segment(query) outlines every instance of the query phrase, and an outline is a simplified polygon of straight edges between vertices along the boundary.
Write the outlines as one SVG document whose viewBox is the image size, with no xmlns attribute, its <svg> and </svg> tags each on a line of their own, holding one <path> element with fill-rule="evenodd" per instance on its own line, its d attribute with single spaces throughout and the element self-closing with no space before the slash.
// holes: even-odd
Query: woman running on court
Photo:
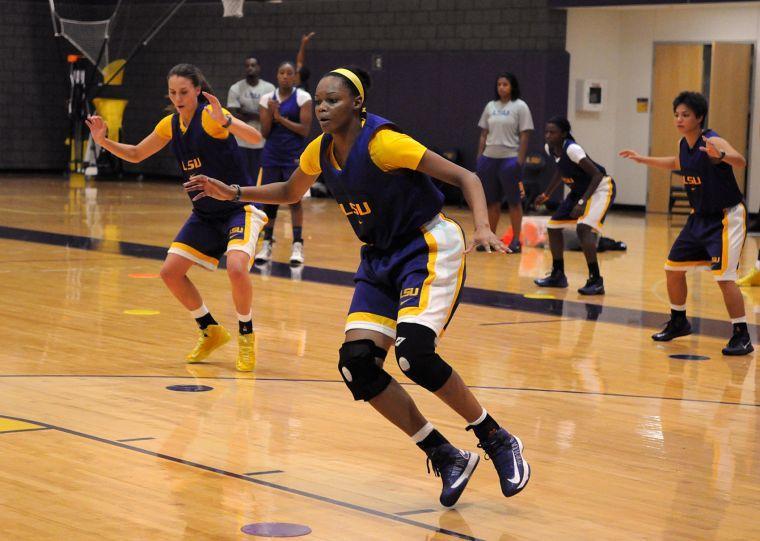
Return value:
<svg viewBox="0 0 760 541">
<path fill-rule="evenodd" d="M 187 363 L 201 362 L 231 338 L 229 332 L 215 320 L 205 305 L 199 292 L 186 273 L 195 264 L 211 271 L 216 268 L 222 255 L 227 254 L 226 266 L 239 323 L 237 371 L 253 371 L 255 364 L 254 341 L 252 318 L 252 288 L 249 273 L 256 241 L 261 228 L 266 222 L 266 215 L 251 205 L 205 198 L 192 201 L 193 211 L 171 244 L 160 272 L 161 277 L 171 292 L 196 320 L 200 330 L 200 336 L 195 347 L 187 356 Z M 99 116 L 90 116 L 87 122 L 96 143 L 120 158 L 133 163 L 141 162 L 170 144 L 185 179 L 195 174 L 213 175 L 229 185 L 248 185 L 252 182 L 233 134 L 255 144 L 261 140 L 261 134 L 252 127 L 230 115 L 213 95 L 201 71 L 191 64 L 177 64 L 167 74 L 169 97 L 176 112 L 163 118 L 151 133 L 135 146 L 107 139 L 107 126 Z"/>
<path fill-rule="evenodd" d="M 267 139 L 263 150 L 261 162 L 261 184 L 286 181 L 297 167 L 299 157 L 304 148 L 306 138 L 310 132 L 313 116 L 311 97 L 308 92 L 296 87 L 296 71 L 293 63 L 285 61 L 279 65 L 277 73 L 277 86 L 275 90 L 262 96 L 260 112 L 262 131 L 262 135 Z M 290 265 L 304 264 L 303 233 L 303 207 L 300 199 L 290 205 L 293 238 L 290 259 Z M 263 209 L 269 220 L 264 229 L 264 239 L 261 248 L 255 257 L 256 264 L 263 264 L 271 260 L 274 241 L 273 231 L 279 205 L 275 204 L 265 204 Z"/>
<path fill-rule="evenodd" d="M 688 268 L 709 268 L 720 287 L 733 328 L 732 336 L 721 352 L 725 355 L 745 355 L 753 352 L 753 348 L 748 330 L 743 297 L 736 283 L 738 267 L 746 235 L 746 209 L 732 167 L 746 167 L 746 159 L 713 130 L 703 128 L 709 107 L 706 98 L 702 93 L 683 91 L 674 99 L 673 106 L 676 128 L 682 135 L 677 156 L 659 157 L 642 156 L 632 150 L 622 150 L 619 155 L 650 167 L 681 171 L 692 212 L 672 246 L 665 265 L 668 294 L 671 306 L 671 318 L 662 331 L 651 336 L 654 341 L 665 341 L 691 334 L 692 330 L 686 315 L 687 284 L 685 275 Z"/>
<path fill-rule="evenodd" d="M 556 163 L 556 172 L 546 191 L 536 197 L 536 204 L 543 204 L 562 182 L 570 188 L 569 193 L 548 222 L 548 233 L 553 262 L 550 276 L 533 281 L 540 287 L 567 288 L 568 284 L 564 269 L 564 247 L 563 228 L 575 227 L 589 270 L 589 277 L 585 285 L 577 290 L 581 295 L 601 295 L 605 293 L 603 279 L 600 274 L 597 256 L 597 242 L 607 213 L 615 197 L 616 188 L 613 179 L 607 175 L 605 168 L 591 159 L 573 137 L 569 121 L 562 117 L 553 117 L 547 122 L 545 130 L 546 152 Z"/>
<path fill-rule="evenodd" d="M 455 448 L 420 412 L 409 394 L 382 366 L 388 350 L 394 344 L 397 362 L 408 378 L 433 393 L 463 417 L 496 468 L 504 496 L 512 496 L 526 487 L 531 471 L 522 455 L 523 445 L 520 439 L 501 428 L 476 399 L 457 372 L 435 352 L 436 345 L 456 309 L 465 273 L 465 241 L 461 228 L 441 213 L 443 198 L 427 175 L 460 187 L 473 212 L 475 230 L 472 244 L 501 252 L 506 248 L 490 229 L 484 194 L 477 176 L 428 150 L 389 121 L 364 110 L 370 79 L 364 70 L 340 68 L 324 75 L 316 89 L 316 115 L 324 133 L 309 144 L 300 159 L 300 164 L 288 181 L 252 188 L 234 188 L 203 175 L 195 176 L 185 185 L 189 192 L 226 200 L 241 200 L 274 203 L 296 202 L 321 173 L 360 240 L 365 243 L 361 251 L 361 262 L 355 277 L 355 289 L 346 324 L 345 341 L 339 351 L 339 371 L 355 400 L 364 400 L 406 434 L 425 452 L 436 474 L 442 477 L 441 505 L 452 506 L 458 500 L 479 460 L 479 455 Z"/>
</svg>

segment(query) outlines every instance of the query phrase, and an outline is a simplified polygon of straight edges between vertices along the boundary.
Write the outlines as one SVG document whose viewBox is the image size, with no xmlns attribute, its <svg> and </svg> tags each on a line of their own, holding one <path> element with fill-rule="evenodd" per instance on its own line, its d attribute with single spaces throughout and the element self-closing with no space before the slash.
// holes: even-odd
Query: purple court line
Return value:
<svg viewBox="0 0 760 541">
<path fill-rule="evenodd" d="M 484 289 L 465 286 L 459 291 L 462 303 L 543 315 L 564 316 L 574 319 L 594 321 L 639 328 L 661 328 L 669 317 L 667 313 L 638 310 L 575 300 L 553 299 L 530 299 L 519 293 Z M 108 249 L 101 253 L 157 260 L 164 260 L 167 248 L 130 242 L 106 243 L 101 239 L 5 226 L 0 226 L 0 238 L 93 251 L 98 251 L 105 245 Z M 334 269 L 306 266 L 303 270 L 302 281 L 333 285 L 353 287 L 353 273 Z M 693 334 L 723 338 L 730 333 L 730 326 L 727 321 L 706 318 L 690 317 Z M 271 276 L 290 280 L 290 267 L 286 263 L 272 262 Z M 758 329 L 757 325 L 747 325 L 757 341 Z M 219 268 L 225 267 L 223 259 Z"/>
<path fill-rule="evenodd" d="M 433 512 L 436 510 L 432 509 L 418 509 L 420 510 L 415 510 L 399 512 L 395 513 L 395 515 L 400 516 L 407 516 L 416 514 L 420 514 Z"/>
<path fill-rule="evenodd" d="M 478 326 L 491 326 L 514 325 L 524 324 L 543 323 L 551 323 L 565 321 L 570 321 L 572 318 L 556 318 L 558 319 L 546 320 L 534 320 L 524 321 L 506 322 L 486 323 L 482 323 Z"/>
<path fill-rule="evenodd" d="M 243 474 L 247 476 L 261 475 L 279 473 L 284 473 L 284 470 L 269 470 L 267 471 L 250 472 Z"/>
<path fill-rule="evenodd" d="M 15 433 L 27 432 L 38 431 L 46 430 L 50 430 L 50 428 L 48 427 L 41 427 L 39 428 L 35 428 L 23 429 L 4 431 L 0 431 L 0 435 Z"/>
<path fill-rule="evenodd" d="M 153 440 L 156 438 L 154 437 L 141 437 L 139 438 L 132 438 L 116 440 L 118 442 L 133 442 L 138 441 Z"/>
<path fill-rule="evenodd" d="M 451 530 L 434 526 L 370 508 L 274 483 L 248 477 L 244 475 L 187 460 L 125 444 L 117 441 L 45 423 L 4 415 L 0 415 L 1 418 L 37 424 L 46 428 L 140 453 L 196 468 L 201 470 L 252 483 L 299 496 L 374 516 L 398 522 L 469 541 L 485 541 L 485 540 Z"/>
<path fill-rule="evenodd" d="M 552 393 L 609 397 L 616 398 L 630 398 L 655 400 L 678 401 L 686 403 L 698 403 L 752 407 L 760 407 L 760 403 L 751 403 L 676 397 L 668 397 L 619 393 L 586 391 L 524 387 L 468 385 L 472 389 Z M 253 379 L 249 378 L 202 376 L 125 375 L 117 375 L 57 374 L 46 375 L 42 374 L 27 375 L 20 374 L 0 374 L 0 379 L 7 378 L 98 378 L 135 379 L 139 378 L 150 379 L 160 378 L 165 379 L 202 379 L 270 382 L 303 383 L 329 383 L 333 384 L 344 383 L 343 380 L 309 379 L 295 378 L 259 378 Z M 403 386 L 414 386 L 417 384 L 406 382 L 398 382 Z"/>
</svg>

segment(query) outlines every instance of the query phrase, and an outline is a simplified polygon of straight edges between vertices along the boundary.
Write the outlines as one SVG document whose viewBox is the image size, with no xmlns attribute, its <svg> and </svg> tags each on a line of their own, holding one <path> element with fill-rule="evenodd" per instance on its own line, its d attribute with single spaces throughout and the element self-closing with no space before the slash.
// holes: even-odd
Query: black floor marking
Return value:
<svg viewBox="0 0 760 541">
<path fill-rule="evenodd" d="M 545 323 L 550 323 L 566 321 L 572 320 L 568 318 L 555 318 L 557 319 L 545 320 L 535 320 L 521 321 L 505 322 L 485 323 L 478 324 L 481 326 L 491 326 L 514 325 L 524 324 Z"/>
<path fill-rule="evenodd" d="M 374 516 L 391 520 L 435 532 L 470 541 L 486 541 L 472 536 L 451 530 L 434 526 L 381 511 L 282 485 L 253 478 L 240 474 L 172 456 L 147 450 L 116 441 L 50 424 L 0 414 L 0 418 L 15 420 L 40 425 L 46 428 L 132 451 L 181 464 L 205 471 L 256 484 L 284 492 Z"/>
<path fill-rule="evenodd" d="M 402 516 L 407 516 L 416 514 L 420 514 L 434 512 L 436 511 L 433 509 L 421 509 L 419 510 L 415 510 L 399 512 L 395 513 L 395 515 Z"/>
<path fill-rule="evenodd" d="M 244 475 L 249 476 L 261 475 L 279 473 L 284 473 L 284 470 L 269 470 L 267 471 L 249 472 L 244 474 Z"/>
<path fill-rule="evenodd" d="M 640 399 L 676 401 L 687 403 L 698 403 L 754 407 L 760 407 L 760 403 L 751 403 L 676 397 L 667 397 L 652 395 L 643 395 L 619 393 L 539 388 L 477 385 L 467 385 L 471 389 L 477 389 L 503 391 L 518 391 L 544 393 L 551 393 Z M 231 380 L 257 382 L 317 383 L 344 384 L 343 380 L 312 379 L 296 378 L 268 378 L 258 377 L 254 379 L 249 378 L 204 376 L 124 375 L 55 374 L 49 375 L 36 374 L 30 375 L 16 374 L 0 375 L 0 379 L 7 378 L 80 378 L 151 379 L 158 378 Z M 417 384 L 406 382 L 398 382 L 403 386 L 413 387 Z"/>
<path fill-rule="evenodd" d="M 39 427 L 41 428 L 36 428 L 22 429 L 3 431 L 0 431 L 0 436 L 6 434 L 17 433 L 38 431 L 49 430 L 52 428 L 46 427 Z"/>
<path fill-rule="evenodd" d="M 142 441 L 149 440 L 153 440 L 156 438 L 154 437 L 142 437 L 138 438 L 132 438 L 116 440 L 118 442 L 123 442 L 121 443 L 128 442 Z"/>
<path fill-rule="evenodd" d="M 547 315 L 563 316 L 567 318 L 602 322 L 632 327 L 661 328 L 667 320 L 670 314 L 602 305 L 595 303 L 557 299 L 528 299 L 523 294 L 468 287 L 464 287 L 461 292 L 461 303 Z M 0 226 L 0 238 L 102 252 L 163 261 L 166 255 L 166 247 L 154 246 L 122 241 L 115 241 L 4 226 Z M 353 273 L 332 269 L 306 266 L 303 271 L 302 280 L 324 284 L 353 287 Z M 724 338 L 730 336 L 731 327 L 728 321 L 691 317 L 693 334 Z M 271 276 L 290 279 L 290 266 L 286 263 L 272 262 Z M 757 337 L 758 325 L 749 325 L 750 331 Z M 224 257 L 220 262 L 220 268 L 224 268 Z M 251 272 L 258 272 L 254 267 Z"/>
</svg>

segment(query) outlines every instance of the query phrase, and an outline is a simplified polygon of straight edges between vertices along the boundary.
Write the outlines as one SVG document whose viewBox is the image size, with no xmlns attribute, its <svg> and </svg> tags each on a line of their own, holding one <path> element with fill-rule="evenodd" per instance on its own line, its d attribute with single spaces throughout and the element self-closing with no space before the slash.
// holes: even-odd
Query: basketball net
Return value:
<svg viewBox="0 0 760 541">
<path fill-rule="evenodd" d="M 222 0 L 223 8 L 224 8 L 223 17 L 227 17 L 242 18 L 243 14 L 244 0 Z"/>
</svg>

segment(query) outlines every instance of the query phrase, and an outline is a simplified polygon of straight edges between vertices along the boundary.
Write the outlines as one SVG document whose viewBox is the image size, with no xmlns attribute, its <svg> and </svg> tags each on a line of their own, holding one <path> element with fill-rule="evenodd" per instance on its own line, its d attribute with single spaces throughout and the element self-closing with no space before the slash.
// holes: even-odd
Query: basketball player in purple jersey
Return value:
<svg viewBox="0 0 760 541">
<path fill-rule="evenodd" d="M 296 80 L 295 66 L 290 62 L 282 62 L 278 68 L 277 75 L 277 89 L 262 96 L 260 109 L 262 133 L 267 140 L 262 154 L 260 184 L 286 181 L 297 167 L 299 158 L 310 130 L 313 116 L 311 101 L 311 96 L 305 91 L 295 86 Z M 291 265 L 300 265 L 304 263 L 303 246 L 303 210 L 301 201 L 290 204 L 293 238 L 290 260 Z M 257 264 L 267 263 L 271 258 L 274 240 L 273 231 L 279 204 L 265 204 L 264 209 L 269 221 L 264 230 L 264 238 L 262 246 L 255 258 Z"/>
<path fill-rule="evenodd" d="M 252 289 L 249 272 L 258 235 L 266 220 L 265 214 L 254 207 L 237 201 L 219 201 L 206 198 L 193 201 L 193 211 L 171 245 L 161 270 L 161 277 L 171 292 L 197 321 L 200 331 L 198 342 L 187 358 L 188 363 L 200 362 L 230 339 L 230 334 L 213 317 L 205 305 L 199 292 L 186 273 L 194 263 L 211 271 L 216 268 L 222 255 L 227 254 L 227 270 L 239 323 L 237 371 L 252 371 L 255 366 L 254 338 L 252 319 Z M 95 142 L 120 158 L 133 163 L 141 162 L 170 144 L 184 178 L 197 174 L 214 175 L 228 185 L 252 185 L 233 134 L 255 144 L 262 139 L 258 131 L 230 115 L 213 95 L 201 71 L 191 64 L 179 64 L 170 70 L 167 77 L 169 97 L 176 112 L 163 118 L 153 132 L 136 145 L 115 142 L 107 138 L 107 126 L 99 116 L 91 116 L 87 121 Z"/>
<path fill-rule="evenodd" d="M 743 297 L 735 281 L 746 234 L 746 209 L 732 167 L 746 167 L 746 159 L 713 130 L 703 128 L 709 107 L 706 99 L 701 93 L 684 91 L 678 95 L 673 103 L 676 128 L 682 135 L 678 145 L 678 156 L 654 157 L 642 156 L 632 150 L 620 151 L 621 156 L 646 165 L 671 170 L 681 170 L 692 211 L 685 225 L 672 246 L 665 266 L 668 294 L 671 305 L 671 318 L 664 329 L 651 337 L 656 341 L 667 341 L 692 333 L 691 326 L 686 317 L 687 285 L 685 275 L 689 268 L 709 268 L 721 290 L 733 328 L 733 334 L 722 351 L 724 355 L 747 355 L 754 350 L 749 335 Z"/>
<path fill-rule="evenodd" d="M 487 206 L 482 186 L 477 176 L 425 148 L 389 121 L 367 112 L 364 107 L 370 80 L 364 70 L 340 68 L 323 75 L 316 89 L 316 115 L 324 133 L 307 146 L 295 171 L 287 181 L 251 188 L 233 188 L 205 175 L 194 176 L 185 186 L 189 192 L 225 200 L 239 199 L 269 203 L 286 203 L 298 200 L 321 173 L 359 239 L 365 243 L 361 251 L 361 262 L 355 277 L 356 286 L 345 329 L 345 341 L 339 351 L 338 370 L 355 400 L 364 400 L 406 434 L 425 452 L 436 474 L 442 478 L 441 504 L 450 508 L 459 499 L 480 459 L 477 454 L 455 448 L 421 413 L 408 392 L 382 367 L 389 347 L 394 344 L 397 362 L 406 376 L 435 395 L 465 419 L 496 468 L 503 494 L 509 498 L 524 489 L 530 477 L 530 467 L 523 457 L 523 442 L 502 428 L 477 400 L 457 372 L 436 353 L 436 347 L 457 306 L 465 275 L 465 240 L 460 226 L 442 214 L 443 196 L 430 181 L 431 176 L 461 188 L 474 216 L 475 230 L 472 245 L 484 246 L 487 251 L 507 251 L 489 227 Z"/>
</svg>

